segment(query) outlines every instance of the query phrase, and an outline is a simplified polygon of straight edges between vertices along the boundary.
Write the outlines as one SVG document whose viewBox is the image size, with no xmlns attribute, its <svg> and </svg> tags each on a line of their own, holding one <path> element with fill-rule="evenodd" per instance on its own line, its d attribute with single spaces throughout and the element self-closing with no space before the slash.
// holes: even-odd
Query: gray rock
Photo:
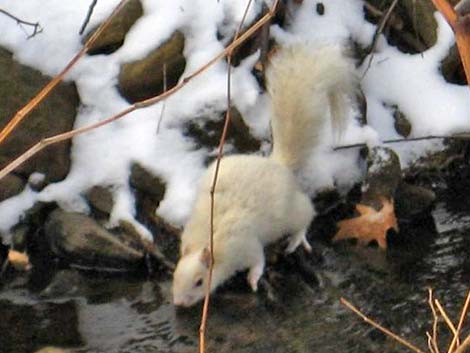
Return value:
<svg viewBox="0 0 470 353">
<path fill-rule="evenodd" d="M 123 270 L 132 268 L 137 265 L 141 264 L 144 256 L 142 252 L 132 248 L 118 239 L 115 235 L 105 229 L 94 220 L 85 215 L 76 213 L 70 213 L 57 209 L 51 213 L 45 225 L 45 234 L 53 252 L 58 256 L 77 265 L 99 269 L 119 269 Z"/>
<path fill-rule="evenodd" d="M 19 156 L 26 150 L 43 138 L 68 131 L 72 129 L 79 100 L 75 85 L 62 83 L 29 115 L 22 122 L 3 143 L 0 150 L 0 168 L 4 167 L 12 160 Z M 0 107 L 0 127 L 4 127 L 20 108 L 21 108 L 49 82 L 52 78 L 43 75 L 38 71 L 15 62 L 10 52 L 0 48 L 0 96 L 4 98 Z M 70 140 L 50 146 L 17 168 L 16 172 L 26 177 L 35 172 L 45 173 L 47 181 L 60 181 L 67 175 L 70 164 L 69 152 L 70 148 Z"/>
<path fill-rule="evenodd" d="M 13 174 L 10 174 L 1 179 L 0 180 L 0 201 L 2 201 L 16 195 L 22 191 L 25 185 L 25 183 L 23 179 Z M 1 147 L 0 149 L 0 155 L 1 153 Z"/>
<path fill-rule="evenodd" d="M 218 148 L 225 121 L 225 112 L 223 112 L 215 120 L 206 120 L 203 124 L 199 124 L 197 120 L 191 121 L 184 126 L 183 133 L 194 140 L 198 147 Z M 241 114 L 236 108 L 231 108 L 231 119 L 225 142 L 234 146 L 236 153 L 247 153 L 259 151 L 261 145 L 260 141 L 252 136 L 248 127 L 245 123 Z"/>
<path fill-rule="evenodd" d="M 440 70 L 447 82 L 458 84 L 465 85 L 467 84 L 465 75 L 461 59 L 456 45 L 454 45 L 450 48 L 446 57 L 442 60 Z"/>
<path fill-rule="evenodd" d="M 401 182 L 397 190 L 395 200 L 395 209 L 397 217 L 402 218 L 412 217 L 430 209 L 436 199 L 436 194 L 431 190 L 422 187 L 409 184 L 405 182 Z"/>
<path fill-rule="evenodd" d="M 118 88 L 122 96 L 127 100 L 132 103 L 153 97 L 164 92 L 166 83 L 166 89 L 169 89 L 176 85 L 185 68 L 186 62 L 183 52 L 185 39 L 181 32 L 176 31 L 166 42 L 150 53 L 143 59 L 122 65 L 118 80 Z"/>
<path fill-rule="evenodd" d="M 374 207 L 378 207 L 382 205 L 381 198 L 392 199 L 398 186 L 402 179 L 400 162 L 399 158 L 395 152 L 388 148 L 379 146 L 373 148 L 369 151 L 368 162 L 368 168 L 366 177 L 364 182 L 363 191 L 361 199 L 361 203 L 369 205 Z"/>
<path fill-rule="evenodd" d="M 394 124 L 395 129 L 398 134 L 405 138 L 409 136 L 412 130 L 412 126 L 411 124 L 404 114 L 404 113 L 399 110 L 398 107 L 394 107 L 394 110 L 393 117 L 395 121 Z"/>
<path fill-rule="evenodd" d="M 105 54 L 109 54 L 121 47 L 129 30 L 143 14 L 143 10 L 141 2 L 138 0 L 129 0 L 124 6 L 114 17 L 108 26 L 97 39 L 88 51 L 88 55 Z M 84 44 L 95 31 L 94 28 L 82 41 Z"/>
<path fill-rule="evenodd" d="M 71 296 L 76 295 L 83 294 L 84 290 L 83 289 L 84 279 L 77 270 L 70 270 L 68 269 L 59 271 L 55 274 L 52 280 L 47 287 L 40 292 L 40 296 L 47 298 L 53 298 L 67 296 Z"/>
<path fill-rule="evenodd" d="M 131 174 L 129 180 L 130 185 L 139 192 L 144 194 L 148 197 L 155 203 L 156 208 L 162 199 L 163 199 L 166 187 L 165 183 L 157 176 L 154 175 L 150 172 L 137 163 L 134 163 L 131 168 Z"/>
<path fill-rule="evenodd" d="M 114 203 L 112 193 L 107 188 L 99 186 L 95 186 L 88 190 L 85 195 L 86 198 L 89 203 L 94 209 L 104 213 L 104 214 L 109 215 L 111 212 Z"/>
</svg>

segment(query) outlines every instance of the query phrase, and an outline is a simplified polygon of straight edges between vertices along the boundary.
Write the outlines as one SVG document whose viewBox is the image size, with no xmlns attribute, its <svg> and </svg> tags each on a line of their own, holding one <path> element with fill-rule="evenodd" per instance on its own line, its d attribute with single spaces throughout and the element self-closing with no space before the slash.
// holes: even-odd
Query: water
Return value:
<svg viewBox="0 0 470 353">
<path fill-rule="evenodd" d="M 423 351 L 427 351 L 426 331 L 431 330 L 432 316 L 427 302 L 428 287 L 432 287 L 451 318 L 457 320 L 469 287 L 470 273 L 470 258 L 467 253 L 470 246 L 470 209 L 464 202 L 459 206 L 445 200 L 433 212 L 435 224 L 426 220 L 402 225 L 401 244 L 394 246 L 386 253 L 374 248 L 356 248 L 345 244 L 336 246 L 315 244 L 316 255 L 322 259 L 315 265 L 317 281 L 310 281 L 298 271 L 272 269 L 269 280 L 277 300 L 269 300 L 265 290 L 257 294 L 250 293 L 241 276 L 228 288 L 224 289 L 215 296 L 211 306 L 207 331 L 207 352 L 262 353 L 345 352 L 358 353 L 376 352 L 393 353 L 409 351 L 373 329 L 339 303 L 339 297 L 345 297 L 372 318 L 418 345 Z M 86 353 L 197 352 L 200 307 L 178 311 L 170 304 L 170 280 L 141 279 L 81 273 L 73 270 L 67 270 L 54 274 L 55 280 L 68 285 L 43 291 L 49 282 L 44 274 L 33 272 L 27 277 L 9 277 L 0 289 L 0 353 L 28 353 L 49 345 L 69 348 L 74 352 Z M 443 325 L 440 331 L 441 342 L 446 343 L 450 337 Z"/>
</svg>

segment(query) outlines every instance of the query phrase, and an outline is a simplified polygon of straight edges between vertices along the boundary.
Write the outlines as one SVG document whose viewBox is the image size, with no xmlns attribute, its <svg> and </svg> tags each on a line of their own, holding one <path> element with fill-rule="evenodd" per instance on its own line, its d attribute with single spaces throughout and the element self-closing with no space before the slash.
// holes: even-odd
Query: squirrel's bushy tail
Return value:
<svg viewBox="0 0 470 353">
<path fill-rule="evenodd" d="M 340 47 L 332 45 L 322 47 L 313 51 L 299 45 L 282 49 L 275 55 L 267 72 L 268 91 L 271 95 L 273 108 L 272 124 L 273 144 L 272 158 L 278 162 L 294 170 L 300 167 L 314 147 L 318 144 L 320 134 L 324 124 L 330 115 L 333 129 L 340 134 L 344 130 L 346 119 L 347 107 L 350 102 L 349 98 L 356 92 L 356 77 L 351 59 L 344 55 Z"/>
</svg>

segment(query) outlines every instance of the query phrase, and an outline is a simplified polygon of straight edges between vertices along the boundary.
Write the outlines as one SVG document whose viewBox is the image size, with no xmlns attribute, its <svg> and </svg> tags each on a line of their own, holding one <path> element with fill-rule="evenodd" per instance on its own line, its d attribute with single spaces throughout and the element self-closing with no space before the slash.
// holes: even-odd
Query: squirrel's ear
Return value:
<svg viewBox="0 0 470 353">
<path fill-rule="evenodd" d="M 207 268 L 209 268 L 211 261 L 211 255 L 210 251 L 206 246 L 202 251 L 201 253 L 200 260 L 203 265 Z"/>
</svg>

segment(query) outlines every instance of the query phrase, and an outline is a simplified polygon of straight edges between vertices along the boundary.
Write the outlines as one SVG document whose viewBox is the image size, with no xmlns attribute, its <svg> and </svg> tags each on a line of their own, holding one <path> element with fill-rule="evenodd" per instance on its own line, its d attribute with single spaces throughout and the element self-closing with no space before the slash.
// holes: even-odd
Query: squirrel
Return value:
<svg viewBox="0 0 470 353">
<path fill-rule="evenodd" d="M 265 261 L 264 246 L 280 239 L 286 235 L 290 235 L 286 251 L 291 254 L 300 244 L 309 252 L 311 247 L 306 238 L 306 232 L 315 214 L 310 198 L 301 189 L 294 175 L 318 144 L 321 129 L 330 117 L 333 130 L 340 131 L 345 129 L 347 107 L 356 90 L 357 81 L 352 60 L 344 54 L 339 46 L 327 45 L 312 51 L 303 45 L 281 48 L 272 60 L 267 70 L 267 88 L 272 100 L 272 128 L 273 148 L 270 157 L 254 155 L 232 155 L 221 158 L 219 172 L 214 194 L 213 227 L 213 272 L 210 291 L 212 291 L 237 272 L 248 269 L 247 280 L 253 291 L 257 291 L 258 282 L 264 271 Z M 193 210 L 182 234 L 180 257 L 173 276 L 173 303 L 178 306 L 191 306 L 204 298 L 211 257 L 209 246 L 211 204 L 210 192 L 216 167 L 214 161 L 203 175 Z"/>
</svg>

